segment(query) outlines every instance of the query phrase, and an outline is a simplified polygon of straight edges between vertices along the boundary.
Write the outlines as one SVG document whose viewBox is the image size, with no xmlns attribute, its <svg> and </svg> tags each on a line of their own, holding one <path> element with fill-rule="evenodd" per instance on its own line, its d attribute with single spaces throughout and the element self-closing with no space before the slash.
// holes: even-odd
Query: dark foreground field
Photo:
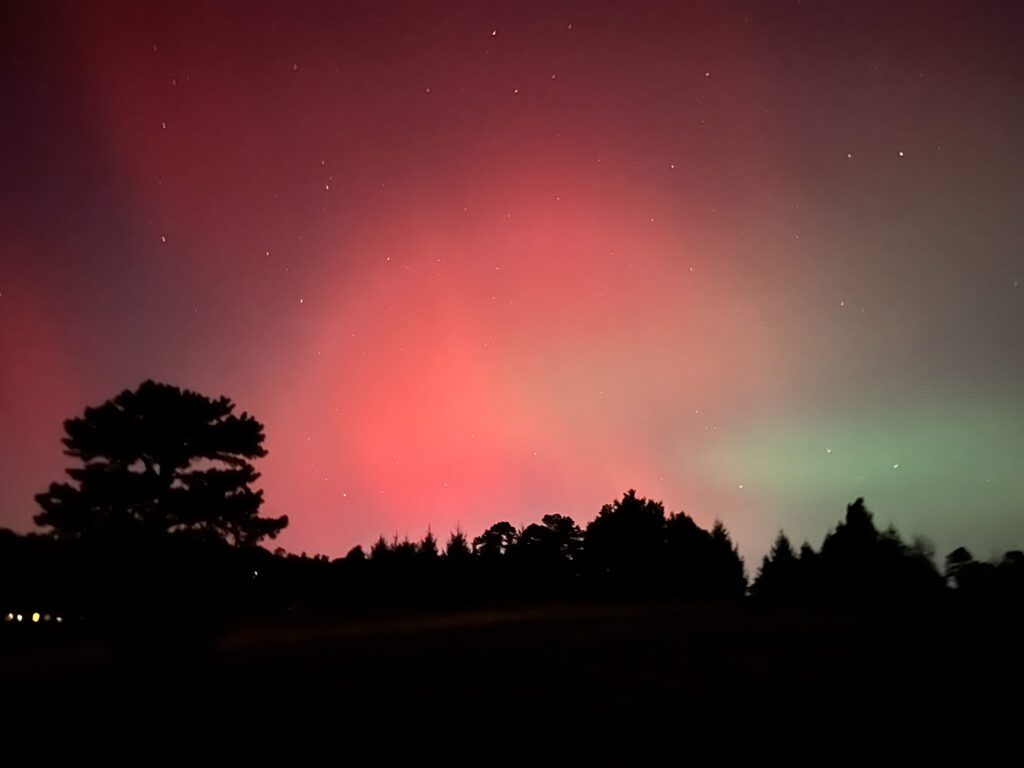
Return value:
<svg viewBox="0 0 1024 768">
<path fill-rule="evenodd" d="M 329 762 L 636 765 L 673 764 L 987 763 L 1005 752 L 1011 765 L 1020 757 L 1024 671 L 1021 622 L 994 611 L 953 609 L 771 608 L 749 605 L 689 606 L 663 605 L 548 606 L 382 618 L 299 620 L 234 628 L 200 642 L 162 635 L 112 642 L 54 628 L 24 627 L 2 635 L 3 727 L 8 744 L 34 745 L 44 753 L 65 752 L 127 758 L 138 765 L 193 749 L 197 755 L 283 754 L 300 763 L 316 755 Z"/>
</svg>

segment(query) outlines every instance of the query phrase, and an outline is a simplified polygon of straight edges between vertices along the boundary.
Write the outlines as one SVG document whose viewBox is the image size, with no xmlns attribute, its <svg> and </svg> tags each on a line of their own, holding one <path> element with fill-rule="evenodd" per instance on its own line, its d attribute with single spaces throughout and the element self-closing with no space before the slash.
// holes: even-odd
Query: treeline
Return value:
<svg viewBox="0 0 1024 768">
<path fill-rule="evenodd" d="M 862 498 L 854 501 L 817 551 L 805 542 L 797 551 L 781 532 L 749 584 L 743 561 L 724 526 L 718 521 L 707 531 L 684 513 L 666 514 L 663 503 L 640 497 L 632 490 L 603 508 L 584 529 L 564 515 L 553 514 L 520 529 L 502 520 L 471 540 L 458 529 L 442 545 L 430 531 L 421 541 L 382 537 L 366 551 L 358 545 L 342 558 L 297 555 L 229 542 L 215 535 L 189 531 L 126 539 L 107 536 L 67 539 L 45 534 L 22 536 L 0 530 L 0 609 L 4 614 L 59 613 L 106 622 L 159 617 L 196 621 L 246 614 L 301 610 L 390 610 L 403 607 L 492 604 L 517 600 L 634 599 L 740 600 L 747 596 L 760 601 L 937 600 L 953 596 L 978 600 L 1019 601 L 1024 594 L 1024 553 L 1009 551 L 999 563 L 976 562 L 964 547 L 951 552 L 941 572 L 924 542 L 905 543 L 893 528 L 878 530 Z"/>
<path fill-rule="evenodd" d="M 976 561 L 963 546 L 949 554 L 941 571 L 929 544 L 923 538 L 907 543 L 893 527 L 878 529 L 862 497 L 847 506 L 845 517 L 827 534 L 818 550 L 805 541 L 797 551 L 782 531 L 749 582 L 744 562 L 721 521 L 706 531 L 685 513 L 666 513 L 662 503 L 640 497 L 632 490 L 605 507 L 583 530 L 566 515 L 548 515 L 520 530 L 505 521 L 494 524 L 471 542 L 460 530 L 451 534 L 443 548 L 429 530 L 422 541 L 380 537 L 367 553 L 359 546 L 338 560 L 290 555 L 285 559 L 307 569 L 308 582 L 341 583 L 352 601 L 368 595 L 375 601 L 420 601 L 432 595 L 481 598 L 590 596 L 595 597 L 679 597 L 693 599 L 752 599 L 768 602 L 848 600 L 934 600 L 953 595 L 974 600 L 1018 600 L 1024 596 L 1024 553 L 1009 550 L 998 563 Z"/>
</svg>

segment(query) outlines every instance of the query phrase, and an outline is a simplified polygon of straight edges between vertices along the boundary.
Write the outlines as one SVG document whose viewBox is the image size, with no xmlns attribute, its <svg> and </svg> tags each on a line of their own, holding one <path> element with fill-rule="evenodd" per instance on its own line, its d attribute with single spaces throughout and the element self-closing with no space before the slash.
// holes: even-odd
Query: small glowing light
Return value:
<svg viewBox="0 0 1024 768">
<path fill-rule="evenodd" d="M 15 618 L 17 622 L 22 622 L 23 618 L 23 615 L 19 613 L 20 614 L 16 614 Z"/>
<path fill-rule="evenodd" d="M 830 448 L 826 448 L 825 450 L 826 454 L 830 454 L 832 453 L 832 449 Z"/>
<path fill-rule="evenodd" d="M 5 620 L 8 621 L 13 621 L 14 619 L 14 614 L 10 612 L 6 614 Z"/>
<path fill-rule="evenodd" d="M 848 159 L 852 159 L 853 154 L 848 152 L 847 151 L 846 156 Z"/>
<path fill-rule="evenodd" d="M 37 612 L 33 612 L 31 616 L 31 619 L 32 623 L 37 623 L 40 621 L 41 615 Z"/>
<path fill-rule="evenodd" d="M 293 63 L 292 70 L 293 71 L 297 71 L 299 67 L 297 63 Z"/>
<path fill-rule="evenodd" d="M 52 618 L 50 614 L 44 614 L 42 618 L 44 622 L 50 622 Z"/>
<path fill-rule="evenodd" d="M 259 573 L 258 570 L 254 569 L 253 572 L 253 577 L 258 577 Z"/>
<path fill-rule="evenodd" d="M 62 623 L 63 621 L 63 617 L 57 615 L 55 619 L 57 623 Z"/>
<path fill-rule="evenodd" d="M 166 130 L 167 129 L 167 125 L 166 122 L 162 121 L 161 124 L 161 128 L 162 130 Z"/>
<path fill-rule="evenodd" d="M 898 153 L 899 158 L 900 157 L 904 157 L 904 151 L 900 150 Z"/>
<path fill-rule="evenodd" d="M 743 489 L 744 487 L 744 485 L 743 484 L 739 484 L 739 489 Z"/>
<path fill-rule="evenodd" d="M 895 470 L 899 468 L 900 464 L 898 463 L 894 463 L 891 467 Z"/>
<path fill-rule="evenodd" d="M 167 241 L 167 239 L 165 235 L 161 235 L 161 241 L 162 243 L 166 243 Z"/>
<path fill-rule="evenodd" d="M 491 33 L 489 34 L 493 37 L 496 37 L 497 35 L 498 34 L 496 29 L 492 29 Z"/>
</svg>

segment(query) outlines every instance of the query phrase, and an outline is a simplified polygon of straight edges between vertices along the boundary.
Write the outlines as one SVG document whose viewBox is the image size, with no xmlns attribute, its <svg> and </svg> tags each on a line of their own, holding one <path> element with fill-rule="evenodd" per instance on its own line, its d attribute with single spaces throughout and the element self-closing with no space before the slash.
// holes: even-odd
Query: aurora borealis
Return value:
<svg viewBox="0 0 1024 768">
<path fill-rule="evenodd" d="M 880 523 L 932 538 L 940 555 L 963 543 L 982 558 L 1024 544 L 1024 144 L 1024 6 L 1011 3 L 728 2 L 718 3 L 176 3 L 7 3 L 0 19 L 0 485 L 0 525 L 29 530 L 35 494 L 62 473 L 61 421 L 149 377 L 231 399 L 266 425 L 268 456 L 259 462 L 268 513 L 292 518 L 280 545 L 335 556 L 384 534 L 444 536 L 458 525 L 472 535 L 497 519 L 523 525 L 554 511 L 585 521 L 629 487 L 707 524 L 722 518 L 752 566 L 778 529 L 817 545 L 851 499 L 863 495 Z"/>
</svg>

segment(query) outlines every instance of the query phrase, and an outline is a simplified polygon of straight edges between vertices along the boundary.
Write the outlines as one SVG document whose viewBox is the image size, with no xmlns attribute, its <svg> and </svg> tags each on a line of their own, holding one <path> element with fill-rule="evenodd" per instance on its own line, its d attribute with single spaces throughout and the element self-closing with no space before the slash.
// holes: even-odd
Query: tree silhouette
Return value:
<svg viewBox="0 0 1024 768">
<path fill-rule="evenodd" d="M 515 528 L 505 520 L 493 525 L 476 538 L 473 543 L 474 552 L 485 562 L 493 562 L 499 560 L 509 553 L 516 544 L 519 536 Z"/>
<path fill-rule="evenodd" d="M 880 533 L 875 526 L 871 514 L 866 508 L 862 497 L 847 506 L 846 518 L 825 538 L 818 558 L 823 587 L 831 596 L 849 598 L 884 598 L 932 595 L 941 589 L 943 580 L 925 552 L 905 544 L 892 525 Z"/>
<path fill-rule="evenodd" d="M 800 590 L 801 560 L 794 551 L 788 538 L 784 532 L 780 531 L 769 553 L 764 557 L 756 579 L 752 587 L 753 594 L 760 598 L 773 599 L 793 597 Z"/>
<path fill-rule="evenodd" d="M 720 520 L 716 520 L 711 531 L 711 543 L 706 594 L 724 597 L 743 597 L 747 588 L 747 582 L 743 560 L 724 525 Z"/>
<path fill-rule="evenodd" d="M 456 531 L 452 532 L 448 541 L 443 555 L 445 560 L 448 564 L 456 564 L 461 565 L 467 563 L 471 560 L 472 553 L 465 535 L 459 527 Z"/>
<path fill-rule="evenodd" d="M 557 513 L 543 516 L 541 524 L 534 523 L 525 527 L 520 533 L 512 554 L 522 584 L 542 594 L 548 594 L 566 587 L 572 577 L 578 574 L 579 556 L 582 544 L 582 532 L 571 518 Z"/>
<path fill-rule="evenodd" d="M 436 562 L 439 557 L 439 552 L 437 542 L 429 526 L 426 535 L 417 546 L 418 553 L 422 561 L 429 564 Z"/>
<path fill-rule="evenodd" d="M 265 537 L 275 537 L 288 523 L 287 517 L 261 518 L 262 491 L 250 487 L 260 477 L 249 461 L 265 456 L 263 426 L 248 414 L 234 415 L 235 405 L 227 398 L 210 399 L 198 393 L 149 380 L 133 391 L 126 390 L 98 407 L 86 407 L 84 416 L 64 421 L 65 453 L 83 463 L 66 471 L 75 483 L 52 483 L 47 491 L 34 497 L 43 510 L 33 518 L 38 525 L 52 528 L 58 539 L 151 539 L 182 531 L 215 537 L 234 545 L 254 544 Z"/>
<path fill-rule="evenodd" d="M 583 543 L 583 532 L 571 517 L 555 514 L 550 514 L 542 516 L 542 523 L 544 527 L 551 531 L 554 543 L 557 547 L 559 554 L 564 560 L 577 561 L 581 554 Z"/>
<path fill-rule="evenodd" d="M 636 496 L 636 490 L 630 489 L 619 499 L 603 506 L 598 515 L 587 527 L 584 538 L 584 551 L 588 570 L 595 578 L 633 585 L 650 581 L 657 576 L 661 562 L 663 531 L 665 516 L 663 503 Z"/>
<path fill-rule="evenodd" d="M 711 532 L 704 530 L 689 516 L 681 512 L 669 515 L 664 524 L 664 573 L 666 580 L 666 588 L 673 592 L 696 597 L 742 597 L 746 589 L 746 580 L 743 563 L 724 526 L 720 521 L 716 521 Z"/>
</svg>

